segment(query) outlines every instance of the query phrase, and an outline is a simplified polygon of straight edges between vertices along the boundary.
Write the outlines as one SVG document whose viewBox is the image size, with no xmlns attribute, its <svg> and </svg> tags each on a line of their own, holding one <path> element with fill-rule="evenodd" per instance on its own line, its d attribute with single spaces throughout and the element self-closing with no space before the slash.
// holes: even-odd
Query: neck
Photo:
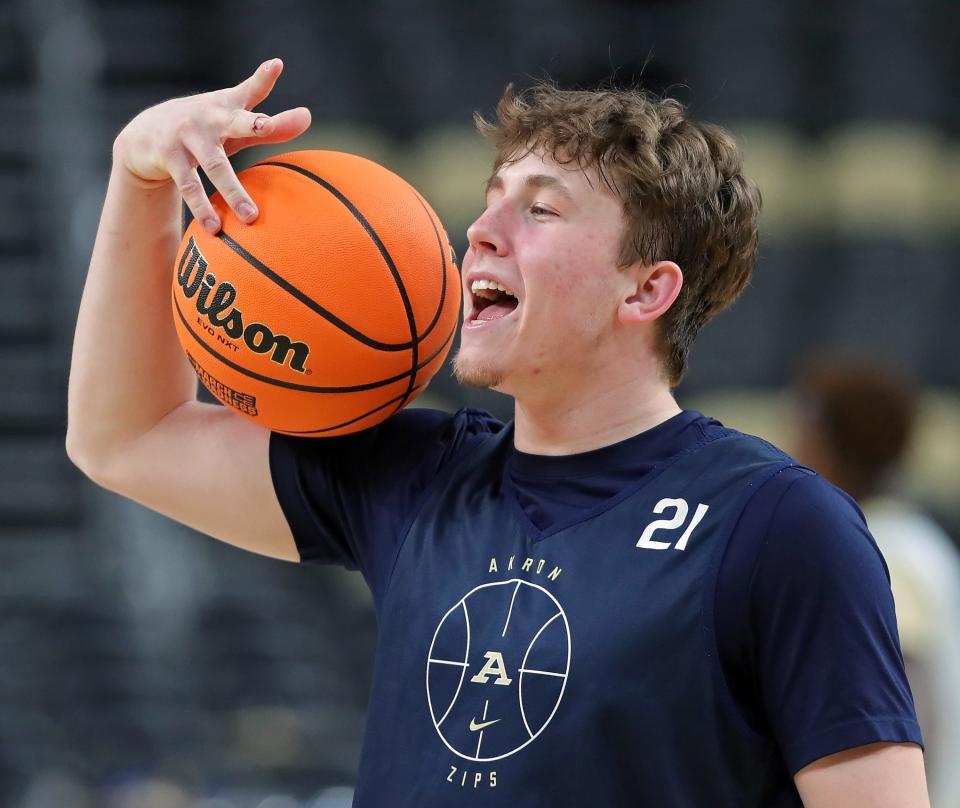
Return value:
<svg viewBox="0 0 960 808">
<path fill-rule="evenodd" d="M 601 393 L 572 385 L 565 386 L 566 390 L 575 392 L 559 397 L 536 399 L 518 397 L 515 402 L 515 447 L 522 452 L 544 455 L 561 455 L 585 452 L 621 441 L 654 427 L 681 412 L 667 385 L 663 383 L 651 384 L 648 377 L 644 383 L 633 378 L 616 385 L 607 385 Z"/>
</svg>

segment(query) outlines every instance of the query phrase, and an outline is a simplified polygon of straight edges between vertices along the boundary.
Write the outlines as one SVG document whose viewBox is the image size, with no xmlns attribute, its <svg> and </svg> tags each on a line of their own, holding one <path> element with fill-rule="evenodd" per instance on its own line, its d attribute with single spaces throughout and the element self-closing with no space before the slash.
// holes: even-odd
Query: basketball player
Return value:
<svg viewBox="0 0 960 808">
<path fill-rule="evenodd" d="M 363 434 L 320 440 L 274 436 L 221 408 L 196 402 L 196 379 L 176 340 L 169 308 L 170 273 L 180 236 L 180 198 L 213 233 L 220 226 L 196 175 L 199 164 L 243 220 L 254 221 L 257 209 L 230 168 L 227 155 L 254 143 L 288 141 L 310 125 L 304 108 L 269 116 L 251 112 L 269 93 L 283 65 L 272 59 L 236 88 L 165 102 L 138 115 L 115 139 L 113 168 L 79 315 L 70 384 L 68 453 L 94 481 L 220 539 L 275 558 L 357 567 L 373 591 L 380 634 L 356 806 L 561 806 L 915 808 L 928 805 L 918 724 L 903 668 L 887 569 L 850 498 L 770 445 L 679 407 L 672 396 L 698 328 L 737 296 L 749 277 L 756 249 L 759 197 L 728 134 L 716 127 L 688 121 L 680 104 L 619 92 L 561 92 L 545 87 L 500 101 L 497 124 L 479 123 L 498 148 L 484 211 L 470 228 L 463 266 L 464 316 L 456 373 L 464 384 L 494 388 L 515 397 L 515 419 L 506 425 L 481 412 L 405 411 Z"/>
</svg>

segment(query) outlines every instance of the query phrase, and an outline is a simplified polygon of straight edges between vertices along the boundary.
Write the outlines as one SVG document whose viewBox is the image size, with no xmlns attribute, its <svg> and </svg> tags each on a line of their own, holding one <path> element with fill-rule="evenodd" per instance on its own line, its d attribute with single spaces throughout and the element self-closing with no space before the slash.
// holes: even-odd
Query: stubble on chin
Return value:
<svg viewBox="0 0 960 808">
<path fill-rule="evenodd" d="M 484 389 L 497 387 L 502 383 L 503 377 L 502 372 L 484 363 L 468 362 L 463 359 L 462 354 L 458 352 L 453 361 L 453 373 L 460 384 L 467 387 Z"/>
</svg>

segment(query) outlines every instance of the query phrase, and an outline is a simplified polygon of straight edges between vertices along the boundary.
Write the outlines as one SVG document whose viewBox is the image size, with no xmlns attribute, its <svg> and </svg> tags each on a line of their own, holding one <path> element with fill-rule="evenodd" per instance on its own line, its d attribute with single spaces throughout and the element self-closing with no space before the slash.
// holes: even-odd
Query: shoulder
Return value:
<svg viewBox="0 0 960 808">
<path fill-rule="evenodd" d="M 729 667 L 742 667 L 749 655 L 743 643 L 782 607 L 790 611 L 816 610 L 816 605 L 839 600 L 883 601 L 890 589 L 888 568 L 854 500 L 816 473 L 802 466 L 786 466 L 759 486 L 743 508 L 726 549 L 719 577 L 716 607 L 718 636 Z"/>
<path fill-rule="evenodd" d="M 503 424 L 487 412 L 471 408 L 463 408 L 454 413 L 424 408 L 409 408 L 402 411 L 371 428 L 351 434 L 326 438 L 309 438 L 273 433 L 271 443 L 274 451 L 281 449 L 302 456 L 332 460 L 340 456 L 355 458 L 360 453 L 389 454 L 401 459 L 400 455 L 419 457 L 430 456 L 438 463 L 442 463 L 467 443 L 494 435 L 503 428 Z"/>
<path fill-rule="evenodd" d="M 856 570 L 867 573 L 875 585 L 889 585 L 889 575 L 883 558 L 858 506 L 851 497 L 812 470 L 799 465 L 786 465 L 767 478 L 748 499 L 740 514 L 725 552 L 720 577 L 718 612 L 729 613 L 735 634 L 749 623 L 748 613 L 758 604 L 781 599 L 791 593 L 810 593 L 815 578 L 816 586 L 832 585 L 842 588 L 848 585 L 848 575 Z"/>
<path fill-rule="evenodd" d="M 437 441 L 452 447 L 466 441 L 487 438 L 500 432 L 504 425 L 487 411 L 466 407 L 452 413 L 433 409 L 421 408 L 405 409 L 373 428 L 357 434 L 358 439 L 370 444 L 382 441 L 395 441 L 414 444 L 424 441 Z"/>
<path fill-rule="evenodd" d="M 752 532 L 757 545 L 756 568 L 795 579 L 817 570 L 819 580 L 834 578 L 831 569 L 842 582 L 860 575 L 882 579 L 885 585 L 889 579 L 884 560 L 859 507 L 851 497 L 815 472 L 800 466 L 791 466 L 777 473 L 761 486 L 748 503 L 740 522 Z"/>
<path fill-rule="evenodd" d="M 858 557 L 883 564 L 883 560 L 859 507 L 849 495 L 812 470 L 802 465 L 786 452 L 763 438 L 727 427 L 715 419 L 704 417 L 698 422 L 702 438 L 693 450 L 715 446 L 711 463 L 724 470 L 736 465 L 756 469 L 759 473 L 748 483 L 752 489 L 744 500 L 726 552 L 723 575 L 737 577 L 745 584 L 761 558 L 771 554 L 782 556 L 785 560 L 803 558 L 807 564 Z"/>
<path fill-rule="evenodd" d="M 807 468 L 792 466 L 781 470 L 759 487 L 740 517 L 724 563 L 723 605 L 717 608 L 722 657 L 733 691 L 749 706 L 748 715 L 758 715 L 778 740 L 791 771 L 845 748 L 886 740 L 921 743 L 903 663 L 887 566 L 856 503 L 847 494 Z"/>
<path fill-rule="evenodd" d="M 698 456 L 705 462 L 715 465 L 719 471 L 736 467 L 753 469 L 759 472 L 766 466 L 773 472 L 778 467 L 782 468 L 799 466 L 796 460 L 783 450 L 761 437 L 733 429 L 710 417 L 701 415 L 694 423 L 699 431 L 699 438 L 695 444 L 690 445 L 684 454 Z"/>
<path fill-rule="evenodd" d="M 419 506 L 428 487 L 477 441 L 484 441 L 502 430 L 502 424 L 486 412 L 465 408 L 453 414 L 429 409 L 406 409 L 372 428 L 348 435 L 325 438 L 308 438 L 272 433 L 268 458 L 276 496 L 290 525 L 303 560 L 337 562 L 363 569 L 375 593 L 382 592 L 400 527 Z"/>
<path fill-rule="evenodd" d="M 488 412 L 470 407 L 464 407 L 452 413 L 447 411 L 425 408 L 410 407 L 400 411 L 375 426 L 350 434 L 320 439 L 308 438 L 311 444 L 321 445 L 327 443 L 373 440 L 388 435 L 414 434 L 421 436 L 433 434 L 448 434 L 461 432 L 472 434 L 496 433 L 503 427 L 502 423 Z M 295 436 L 288 436 L 295 440 L 301 440 Z"/>
<path fill-rule="evenodd" d="M 856 502 L 846 493 L 821 476 L 805 468 L 793 467 L 777 477 L 765 495 L 776 500 L 768 529 L 768 540 L 780 536 L 802 537 L 805 553 L 848 557 L 852 555 L 865 555 L 873 559 L 880 559 L 880 552 L 868 529 L 864 516 Z"/>
<path fill-rule="evenodd" d="M 504 424 L 487 411 L 470 407 L 464 407 L 452 413 L 447 411 L 425 408 L 412 408 L 403 410 L 382 424 L 390 423 L 428 431 L 447 430 L 451 429 L 462 430 L 475 434 L 495 434 L 503 428 Z"/>
<path fill-rule="evenodd" d="M 429 409 L 406 409 L 376 426 L 353 434 L 324 438 L 310 438 L 273 433 L 270 442 L 270 469 L 279 496 L 289 493 L 297 499 L 305 497 L 312 500 L 332 496 L 354 498 L 361 492 L 382 497 L 385 493 L 394 498 L 404 491 L 414 496 L 454 460 L 478 441 L 488 439 L 501 431 L 504 425 L 487 412 L 466 408 L 453 413 Z"/>
<path fill-rule="evenodd" d="M 389 425 L 383 424 L 382 434 L 371 434 L 367 439 L 375 444 L 381 441 L 400 445 L 396 447 L 422 457 L 435 459 L 437 470 L 465 450 L 479 442 L 483 442 L 502 431 L 504 424 L 486 411 L 472 408 L 462 408 L 454 413 L 425 409 L 410 409 L 397 414 Z"/>
</svg>

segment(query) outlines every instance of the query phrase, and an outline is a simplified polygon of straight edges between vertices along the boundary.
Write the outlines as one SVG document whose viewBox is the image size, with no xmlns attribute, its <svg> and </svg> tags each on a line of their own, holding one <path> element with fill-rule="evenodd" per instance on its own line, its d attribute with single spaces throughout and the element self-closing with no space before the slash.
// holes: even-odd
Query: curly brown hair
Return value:
<svg viewBox="0 0 960 808">
<path fill-rule="evenodd" d="M 542 150 L 558 163 L 595 168 L 602 181 L 622 201 L 626 222 L 619 256 L 621 266 L 669 260 L 679 264 L 685 279 L 678 299 L 659 320 L 658 347 L 671 387 L 681 382 L 690 349 L 701 326 L 734 301 L 749 281 L 758 244 L 758 216 L 762 200 L 757 186 L 743 174 L 741 155 L 731 135 L 719 126 L 688 120 L 685 106 L 673 98 L 658 98 L 637 89 L 562 90 L 548 83 L 539 83 L 517 94 L 509 84 L 496 108 L 498 124 L 475 115 L 476 128 L 496 146 L 494 171 L 534 150 Z"/>
</svg>

